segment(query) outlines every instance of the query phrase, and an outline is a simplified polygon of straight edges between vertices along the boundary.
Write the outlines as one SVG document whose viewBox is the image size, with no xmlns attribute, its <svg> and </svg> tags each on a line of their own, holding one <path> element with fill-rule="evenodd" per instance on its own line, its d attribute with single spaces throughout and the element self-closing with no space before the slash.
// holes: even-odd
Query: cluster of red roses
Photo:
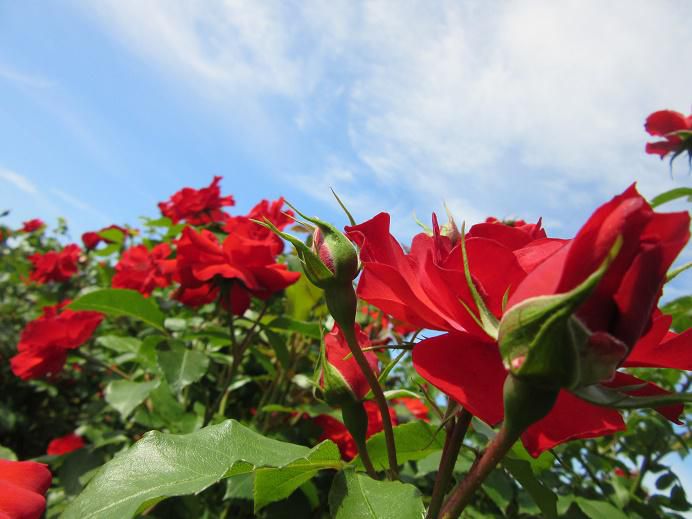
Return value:
<svg viewBox="0 0 692 519">
<path fill-rule="evenodd" d="M 269 230 L 254 223 L 253 219 L 268 219 L 283 230 L 292 220 L 292 211 L 283 211 L 284 199 L 270 202 L 264 199 L 243 216 L 231 216 L 220 210 L 222 206 L 233 205 L 232 197 L 221 197 L 218 185 L 221 177 L 215 177 L 210 186 L 200 189 L 185 188 L 174 194 L 168 202 L 160 204 L 162 211 L 175 222 L 183 221 L 189 224 L 203 224 L 227 235 L 221 244 L 216 234 L 207 228 L 197 229 L 187 225 L 173 247 L 164 242 L 156 245 L 150 250 L 144 245 L 135 245 L 124 250 L 115 268 L 112 287 L 137 290 L 148 297 L 156 287 L 163 288 L 176 282 L 180 285 L 173 297 L 189 306 L 198 306 L 220 299 L 222 305 L 237 314 L 242 314 L 249 306 L 251 297 L 266 299 L 296 281 L 300 274 L 288 271 L 285 264 L 277 263 L 276 258 L 283 250 L 283 241 Z M 68 351 L 78 347 L 89 339 L 103 317 L 95 312 L 74 312 L 64 308 L 66 301 L 54 307 L 46 307 L 42 316 L 28 324 L 22 333 L 16 356 L 11 361 L 13 372 L 23 379 L 42 377 L 62 370 Z M 29 279 L 35 283 L 65 282 L 77 273 L 81 250 L 76 244 L 69 244 L 61 250 L 32 255 L 28 258 L 34 266 Z M 81 237 L 87 249 L 93 249 L 101 243 L 113 243 L 104 231 L 117 231 L 125 235 L 134 235 L 133 231 L 113 224 L 97 232 L 87 232 Z M 29 232 L 42 228 L 44 224 L 37 219 L 24 224 L 24 231 Z"/>
</svg>

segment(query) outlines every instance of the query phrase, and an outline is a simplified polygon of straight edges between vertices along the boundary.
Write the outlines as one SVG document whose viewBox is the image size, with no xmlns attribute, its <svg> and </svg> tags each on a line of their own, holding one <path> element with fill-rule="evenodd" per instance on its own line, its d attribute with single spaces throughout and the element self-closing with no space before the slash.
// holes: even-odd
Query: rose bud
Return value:
<svg viewBox="0 0 692 519">
<path fill-rule="evenodd" d="M 360 369 L 350 350 L 342 330 L 335 324 L 331 332 L 325 336 L 322 345 L 319 376 L 318 382 L 323 391 L 324 398 L 329 405 L 338 407 L 347 404 L 362 401 L 370 389 L 367 380 Z M 357 324 L 355 330 L 357 341 L 361 349 L 369 347 L 371 343 L 366 335 Z M 379 372 L 377 355 L 372 351 L 368 351 L 363 353 L 376 376 Z"/>
<path fill-rule="evenodd" d="M 309 246 L 297 238 L 281 231 L 268 219 L 255 222 L 268 228 L 294 245 L 298 256 L 302 263 L 304 272 L 309 281 L 325 291 L 325 297 L 329 311 L 339 325 L 344 328 L 354 326 L 357 300 L 352 283 L 360 270 L 357 250 L 350 240 L 334 226 L 315 217 L 307 217 L 291 206 L 297 213 L 314 226 L 313 235 Z"/>
</svg>

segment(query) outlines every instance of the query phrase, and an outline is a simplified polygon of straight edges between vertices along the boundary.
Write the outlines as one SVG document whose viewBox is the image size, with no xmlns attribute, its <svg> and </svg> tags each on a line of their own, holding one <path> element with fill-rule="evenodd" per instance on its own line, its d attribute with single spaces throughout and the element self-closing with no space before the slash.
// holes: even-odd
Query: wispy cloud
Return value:
<svg viewBox="0 0 692 519">
<path fill-rule="evenodd" d="M 680 61 L 690 48 L 688 20 L 692 17 L 692 4 L 673 0 L 653 4 L 644 0 L 611 2 L 534 0 L 496 4 L 478 0 L 423 2 L 304 2 L 290 4 L 243 1 L 203 4 L 163 1 L 112 1 L 93 3 L 87 8 L 129 48 L 204 96 L 213 93 L 255 109 L 244 114 L 250 127 L 262 119 L 283 118 L 321 146 L 322 163 L 310 172 L 309 192 L 329 174 L 349 172 L 351 179 L 333 178 L 348 199 L 369 198 L 357 192 L 365 185 L 378 190 L 378 199 L 391 206 L 429 199 L 428 207 L 438 207 L 443 198 L 469 218 L 491 213 L 532 217 L 542 214 L 561 225 L 636 179 L 649 195 L 672 185 L 658 161 L 643 154 L 643 119 L 649 111 L 665 108 L 687 109 L 692 70 Z M 332 142 L 323 144 L 327 132 Z"/>
<path fill-rule="evenodd" d="M 56 188 L 52 188 L 51 192 L 71 207 L 95 217 L 99 219 L 98 224 L 94 222 L 94 225 L 111 222 L 113 221 L 111 217 L 75 196 L 65 192 L 63 190 Z"/>
<path fill-rule="evenodd" d="M 28 178 L 16 172 L 0 167 L 0 179 L 1 179 L 11 184 L 18 189 L 28 194 L 33 195 L 38 194 L 38 189 Z"/>
<path fill-rule="evenodd" d="M 54 81 L 37 75 L 27 73 L 17 70 L 9 65 L 4 63 L 0 63 L 0 79 L 7 80 L 20 85 L 41 89 L 49 88 L 55 85 Z"/>
</svg>

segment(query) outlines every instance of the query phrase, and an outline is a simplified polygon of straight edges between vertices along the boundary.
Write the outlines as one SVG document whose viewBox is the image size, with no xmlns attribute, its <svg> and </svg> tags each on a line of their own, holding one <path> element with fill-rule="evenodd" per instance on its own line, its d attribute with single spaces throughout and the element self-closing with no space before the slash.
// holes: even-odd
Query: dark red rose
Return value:
<svg viewBox="0 0 692 519">
<path fill-rule="evenodd" d="M 113 241 L 100 235 L 100 233 L 110 230 L 116 230 L 122 232 L 124 236 L 133 235 L 133 232 L 129 229 L 116 225 L 111 225 L 101 229 L 98 231 L 90 231 L 82 234 L 82 241 L 86 249 L 91 250 L 95 249 L 100 243 L 105 243 L 109 244 L 114 242 Z"/>
<path fill-rule="evenodd" d="M 43 315 L 27 324 L 22 332 L 18 346 L 18 353 L 10 361 L 13 373 L 24 380 L 42 377 L 59 372 L 63 368 L 69 350 L 77 348 L 89 339 L 104 317 L 99 312 L 83 311 L 74 312 L 68 309 L 59 310 L 70 301 L 66 301 L 60 305 L 43 308 Z"/>
<path fill-rule="evenodd" d="M 52 477 L 50 472 L 45 464 L 28 461 L 19 462 L 0 459 L 0 519 L 40 519 L 45 509 L 46 503 L 44 496 L 51 483 Z"/>
<path fill-rule="evenodd" d="M 38 230 L 45 227 L 45 223 L 39 219 L 33 219 L 23 222 L 21 230 L 26 233 L 30 233 Z"/>
<path fill-rule="evenodd" d="M 158 203 L 162 214 L 170 219 L 174 223 L 185 222 L 192 225 L 203 225 L 216 222 L 224 222 L 229 216 L 220 209 L 225 206 L 234 206 L 235 202 L 232 196 L 220 197 L 219 181 L 223 178 L 215 175 L 212 182 L 208 187 L 197 189 L 186 187 L 172 195 L 169 201 Z"/>
<path fill-rule="evenodd" d="M 125 250 L 115 268 L 115 274 L 112 280 L 112 287 L 136 290 L 148 297 L 154 289 L 158 287 L 162 288 L 170 285 L 172 281 L 172 273 L 168 269 L 167 259 L 171 252 L 170 246 L 166 243 L 157 244 L 150 252 L 145 245 L 138 245 Z"/>
<path fill-rule="evenodd" d="M 684 370 L 690 363 L 692 348 L 679 344 L 692 338 L 685 334 L 662 342 L 662 337 L 649 337 L 655 330 L 651 323 L 667 269 L 688 239 L 689 218 L 686 213 L 656 214 L 633 187 L 596 211 L 573 240 L 532 239 L 518 234 L 521 229 L 490 223 L 472 227 L 466 241 L 471 276 L 486 306 L 498 320 L 515 305 L 531 297 L 561 293 L 575 287 L 598 268 L 620 235 L 624 246 L 593 293 L 575 314 L 593 333 L 595 347 L 605 340 L 624 344 L 626 352 L 639 365 L 658 366 L 664 358 L 666 366 Z M 479 324 L 480 316 L 460 267 L 458 247 L 451 247 L 442 236 L 416 235 L 410 254 L 405 254 L 388 231 L 388 215 L 378 215 L 374 219 L 349 229 L 350 233 L 361 245 L 361 259 L 364 269 L 358 288 L 360 297 L 394 316 L 424 327 L 450 332 L 418 343 L 413 352 L 414 365 L 421 376 L 465 406 L 470 412 L 493 425 L 503 419 L 502 387 L 507 374 L 495 339 Z M 624 429 L 624 423 L 618 411 L 592 405 L 562 389 L 552 411 L 523 434 L 522 440 L 533 456 L 566 440 L 600 436 Z M 615 387 L 632 385 L 630 377 L 619 373 L 608 383 Z M 681 411 L 681 405 L 657 409 L 668 418 L 676 419 Z M 653 394 L 662 390 L 650 384 L 638 391 Z"/>
<path fill-rule="evenodd" d="M 46 454 L 56 456 L 66 454 L 82 448 L 85 446 L 84 440 L 78 435 L 74 433 L 71 433 L 64 436 L 54 439 L 48 444 Z"/>
<path fill-rule="evenodd" d="M 319 442 L 327 439 L 336 443 L 339 448 L 342 458 L 347 461 L 353 459 L 357 454 L 357 448 L 355 442 L 345 426 L 342 422 L 328 415 L 320 415 L 312 419 L 314 423 L 320 427 L 323 432 L 319 438 Z M 383 430 L 383 425 L 380 413 L 376 404 L 372 401 L 366 401 L 364 404 L 368 419 L 368 426 L 365 438 L 369 438 L 373 435 Z M 394 410 L 390 408 L 390 416 L 394 426 L 397 422 Z"/>
<path fill-rule="evenodd" d="M 370 390 L 369 383 L 351 353 L 350 349 L 342 331 L 335 322 L 331 332 L 324 337 L 324 353 L 326 364 L 322 366 L 322 370 L 320 380 L 327 402 L 334 401 L 337 406 L 342 398 L 352 402 L 361 401 Z M 375 375 L 379 374 L 378 358 L 375 352 L 371 350 L 363 353 Z M 370 347 L 371 343 L 366 334 L 361 330 L 360 326 L 356 325 L 356 338 L 361 349 Z M 324 372 L 330 370 L 328 374 Z"/>
<path fill-rule="evenodd" d="M 659 155 L 663 159 L 666 155 L 692 149 L 692 115 L 686 116 L 679 112 L 668 110 L 664 110 L 655 112 L 648 116 L 645 123 L 645 129 L 650 135 L 664 137 L 665 140 L 647 143 L 645 149 L 646 153 Z"/>
<path fill-rule="evenodd" d="M 288 271 L 285 264 L 276 263 L 271 242 L 264 240 L 256 240 L 252 233 L 236 232 L 227 236 L 221 245 L 213 233 L 207 230 L 197 231 L 187 226 L 177 244 L 176 271 L 176 279 L 181 285 L 175 297 L 185 304 L 196 306 L 214 301 L 219 295 L 223 286 L 227 298 L 221 302 L 236 314 L 242 314 L 250 304 L 250 296 L 266 299 L 275 293 L 296 282 L 301 274 Z"/>
<path fill-rule="evenodd" d="M 50 251 L 43 254 L 39 253 L 31 255 L 28 259 L 32 262 L 33 266 L 29 279 L 37 283 L 42 284 L 52 281 L 61 282 L 69 280 L 78 270 L 79 257 L 82 251 L 76 244 L 71 244 L 66 246 L 60 251 Z"/>
<path fill-rule="evenodd" d="M 229 217 L 224 225 L 223 230 L 229 234 L 238 233 L 251 237 L 257 241 L 267 241 L 271 243 L 271 248 L 274 255 L 280 254 L 284 248 L 284 243 L 282 239 L 268 228 L 257 224 L 250 220 L 264 221 L 267 218 L 277 229 L 282 230 L 293 221 L 294 214 L 292 210 L 283 210 L 285 202 L 283 196 L 278 199 L 271 202 L 265 199 L 261 200 L 258 204 L 253 207 L 247 215 L 243 216 L 239 216 Z"/>
</svg>

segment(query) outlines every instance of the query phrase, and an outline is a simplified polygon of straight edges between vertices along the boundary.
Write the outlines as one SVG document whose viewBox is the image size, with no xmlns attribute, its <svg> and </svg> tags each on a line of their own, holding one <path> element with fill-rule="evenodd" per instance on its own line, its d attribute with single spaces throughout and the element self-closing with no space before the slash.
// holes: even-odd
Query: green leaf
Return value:
<svg viewBox="0 0 692 519">
<path fill-rule="evenodd" d="M 417 488 L 412 485 L 393 481 L 376 481 L 365 475 L 349 470 L 338 473 L 334 480 L 329 495 L 329 506 L 332 519 L 421 519 L 424 515 L 425 511 L 421 496 Z"/>
<path fill-rule="evenodd" d="M 672 326 L 673 329 L 678 332 L 682 332 L 692 327 L 692 296 L 683 296 L 667 303 L 661 307 L 662 312 L 673 317 Z"/>
<path fill-rule="evenodd" d="M 592 519 L 601 519 L 605 518 L 612 519 L 627 519 L 629 516 L 608 502 L 591 500 L 579 497 L 573 499 L 585 515 Z"/>
<path fill-rule="evenodd" d="M 270 329 L 291 332 L 295 332 L 300 333 L 310 338 L 319 339 L 322 337 L 319 323 L 308 322 L 300 321 L 286 317 L 279 317 L 264 325 Z"/>
<path fill-rule="evenodd" d="M 234 474 L 231 470 L 235 464 L 239 463 L 243 472 L 248 472 L 247 467 L 282 467 L 308 456 L 315 450 L 320 449 L 322 444 L 314 449 L 266 438 L 245 427 L 234 420 L 228 420 L 216 425 L 210 426 L 190 434 L 174 435 L 153 431 L 148 433 L 128 450 L 118 455 L 102 467 L 83 492 L 65 510 L 63 519 L 131 518 L 143 505 L 161 500 L 166 497 L 187 495 L 199 493 L 223 478 Z"/>
<path fill-rule="evenodd" d="M 319 288 L 308 280 L 306 276 L 301 276 L 297 282 L 285 289 L 286 296 L 287 314 L 292 318 L 301 321 L 308 319 L 313 309 L 321 300 L 323 296 L 323 290 Z"/>
<path fill-rule="evenodd" d="M 166 351 L 158 350 L 157 355 L 159 365 L 169 385 L 174 392 L 179 392 L 185 387 L 199 380 L 207 371 L 209 364 L 209 358 L 203 353 L 199 351 L 190 349 L 174 342 L 171 349 Z"/>
<path fill-rule="evenodd" d="M 557 496 L 549 489 L 544 486 L 535 476 L 530 463 L 528 461 L 506 458 L 501 463 L 522 486 L 541 510 L 543 517 L 548 519 L 557 518 Z"/>
<path fill-rule="evenodd" d="M 422 421 L 415 421 L 394 427 L 393 429 L 397 451 L 397 459 L 399 463 L 423 459 L 432 453 L 442 449 L 445 441 L 445 432 Z M 367 448 L 374 466 L 376 470 L 385 470 L 389 467 L 388 463 L 386 443 L 383 432 L 379 432 L 371 437 L 367 442 Z M 358 457 L 355 462 L 359 468 L 363 464 Z"/>
<path fill-rule="evenodd" d="M 0 446 L 0 459 L 3 459 L 13 461 L 17 461 L 17 458 L 14 452 L 10 449 L 1 445 Z"/>
<path fill-rule="evenodd" d="M 146 382 L 133 382 L 125 380 L 118 380 L 109 383 L 105 391 L 105 398 L 108 403 L 119 412 L 124 419 L 139 405 L 140 405 L 159 384 L 158 380 Z"/>
<path fill-rule="evenodd" d="M 154 301 L 150 298 L 146 298 L 137 291 L 125 289 L 100 289 L 85 294 L 71 303 L 68 307 L 73 310 L 88 310 L 101 312 L 111 316 L 128 316 L 142 321 L 164 332 L 164 315 Z"/>
<path fill-rule="evenodd" d="M 97 344 L 119 353 L 138 353 L 142 343 L 139 339 L 130 337 L 110 336 L 101 336 L 96 340 Z"/>
<path fill-rule="evenodd" d="M 681 198 L 687 197 L 687 201 L 692 201 L 692 188 L 681 187 L 679 188 L 675 188 L 660 194 L 653 198 L 650 202 L 651 207 L 654 208 L 668 202 Z"/>
<path fill-rule="evenodd" d="M 125 238 L 125 234 L 118 229 L 107 229 L 99 232 L 98 235 L 103 238 L 110 241 L 114 244 L 122 244 Z"/>
<path fill-rule="evenodd" d="M 308 455 L 280 468 L 260 468 L 255 471 L 254 496 L 254 507 L 255 513 L 268 504 L 288 497 L 298 488 L 317 474 L 320 470 L 329 469 L 340 470 L 343 465 L 338 447 L 333 442 L 325 442 L 312 449 Z"/>
</svg>

